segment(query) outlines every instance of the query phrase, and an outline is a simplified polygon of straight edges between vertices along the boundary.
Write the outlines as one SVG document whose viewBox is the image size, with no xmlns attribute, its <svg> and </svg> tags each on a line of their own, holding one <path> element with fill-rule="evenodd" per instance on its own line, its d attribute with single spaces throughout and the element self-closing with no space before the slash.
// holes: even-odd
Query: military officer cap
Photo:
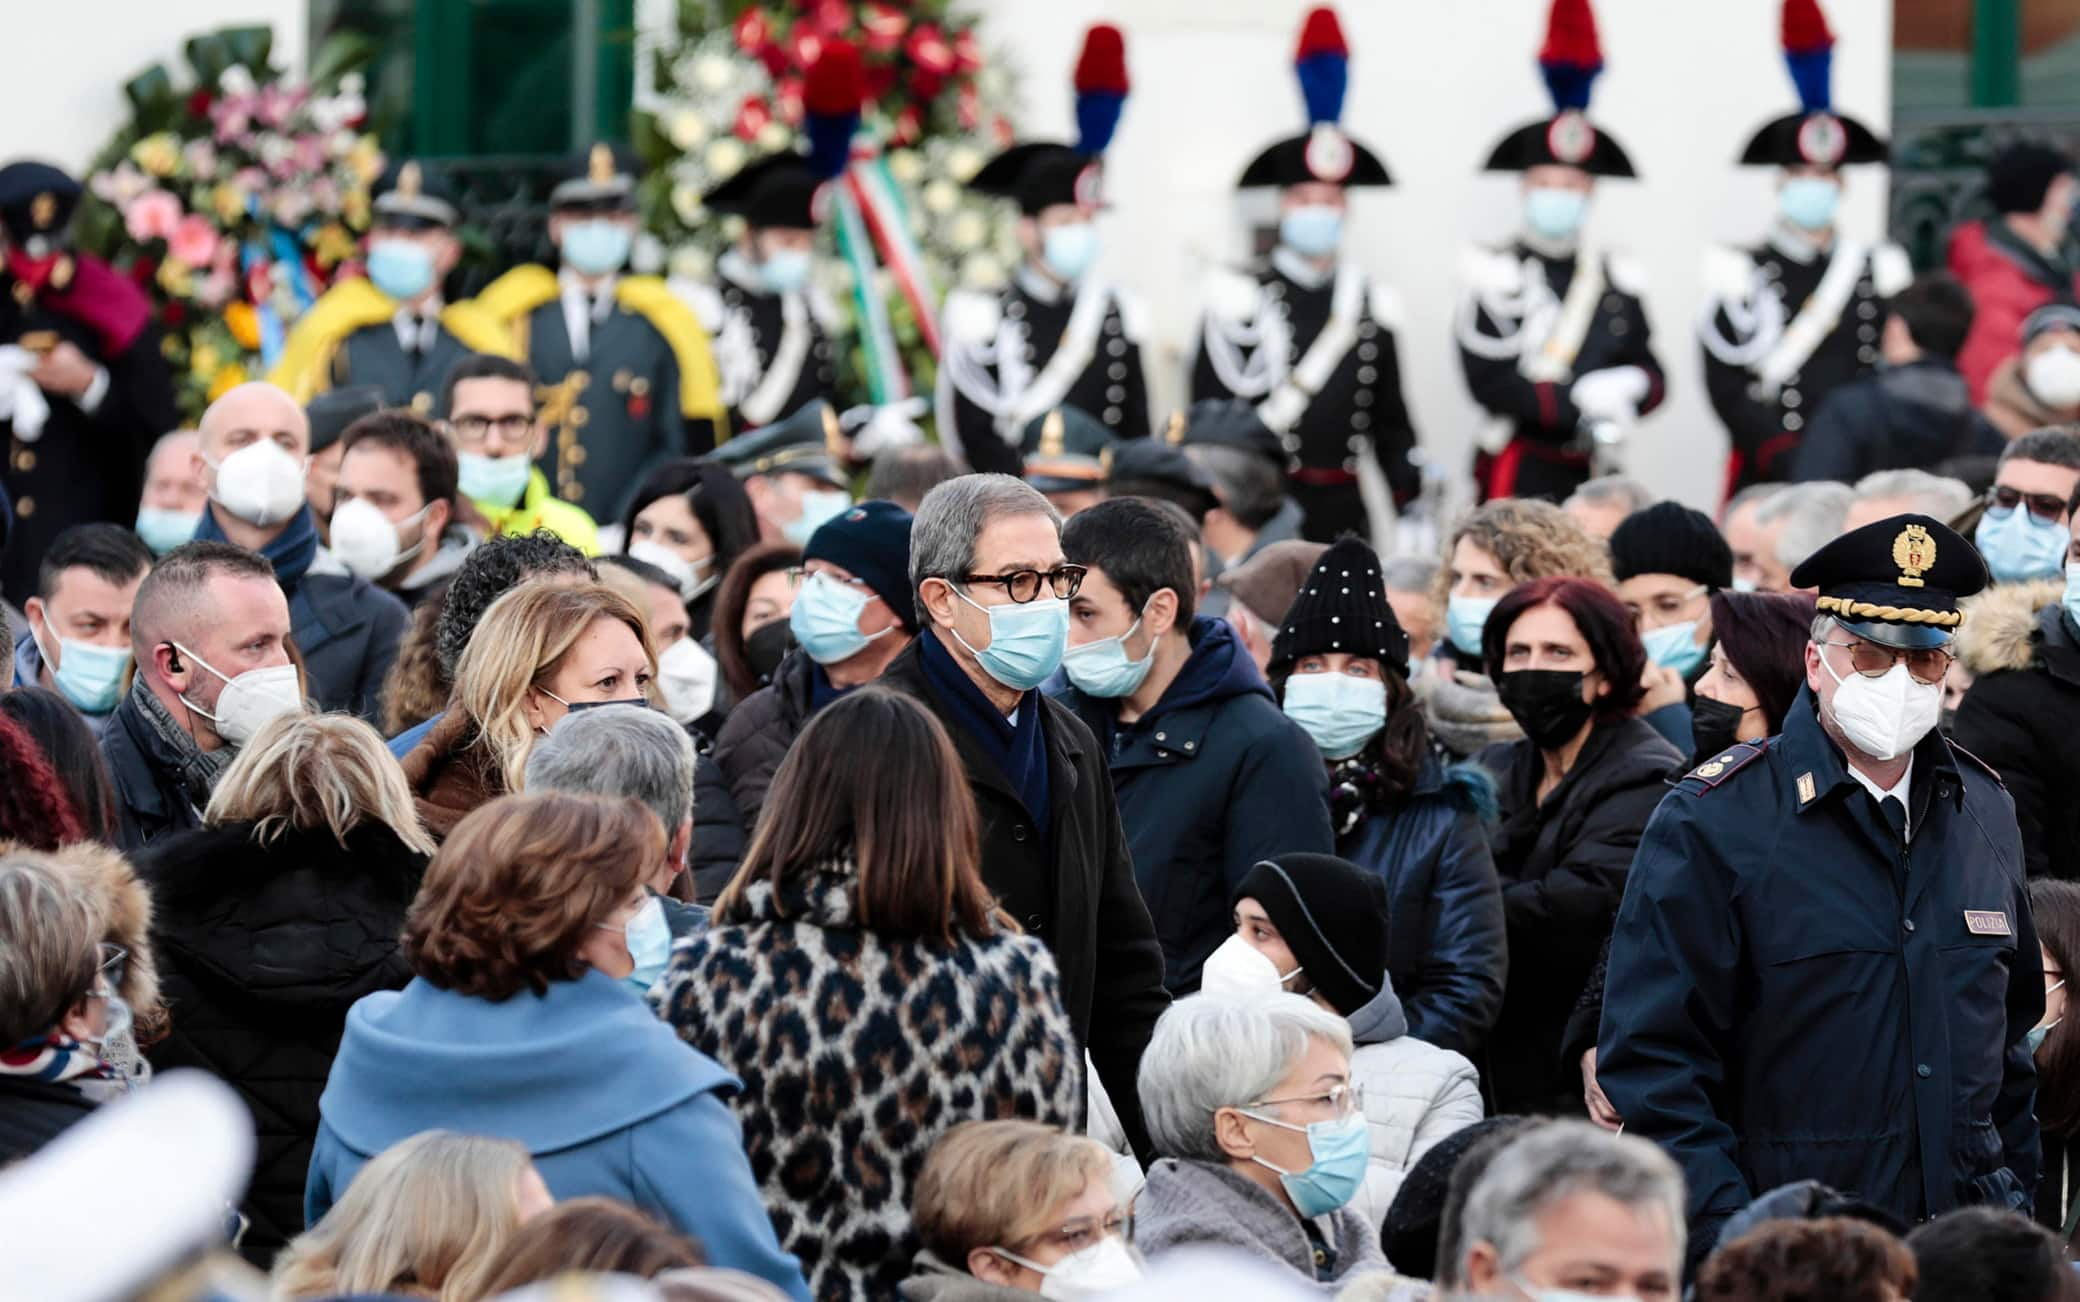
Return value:
<svg viewBox="0 0 2080 1302">
<path fill-rule="evenodd" d="M 1042 493 L 1097 489 L 1106 477 L 1104 454 L 1119 441 L 1109 428 L 1078 406 L 1063 405 L 1030 420 L 1024 430 L 1021 448 L 1024 458 L 1023 478 Z"/>
<path fill-rule="evenodd" d="M 20 247 L 31 258 L 48 257 L 67 226 L 82 194 L 81 184 L 56 166 L 34 161 L 19 161 L 0 168 L 0 225 L 4 225 L 10 241 Z"/>
<path fill-rule="evenodd" d="M 1129 88 L 1122 33 L 1116 25 L 1101 23 L 1088 27 L 1073 77 L 1078 138 L 1074 145 L 1040 141 L 1018 142 L 991 159 L 967 183 L 976 192 L 1014 199 L 1023 215 L 1031 217 L 1054 205 L 1096 206 L 1101 200 L 1102 157 L 1114 133 Z"/>
<path fill-rule="evenodd" d="M 1286 187 L 1315 182 L 1351 187 L 1391 185 L 1388 169 L 1373 151 L 1350 136 L 1339 126 L 1348 80 L 1349 48 L 1333 7 L 1317 6 L 1305 16 L 1297 45 L 1294 65 L 1310 125 L 1306 132 L 1278 140 L 1263 149 L 1245 168 L 1237 188 Z"/>
<path fill-rule="evenodd" d="M 1162 437 L 1136 438 L 1121 441 L 1109 452 L 1106 489 L 1112 496 L 1147 495 L 1174 502 L 1199 519 L 1220 504 L 1213 481 L 1204 469 L 1184 454 L 1176 436 L 1182 430 L 1178 421 L 1172 420 L 1172 434 Z"/>
<path fill-rule="evenodd" d="M 753 228 L 815 229 L 827 208 L 820 195 L 827 178 L 812 168 L 807 159 L 793 152 L 771 154 L 744 167 L 703 196 L 704 206 L 717 213 L 742 217 Z"/>
<path fill-rule="evenodd" d="M 310 428 L 310 453 L 315 454 L 323 451 L 338 441 L 353 423 L 383 408 L 384 390 L 378 385 L 360 385 L 332 389 L 314 398 L 307 406 L 306 413 Z"/>
<path fill-rule="evenodd" d="M 378 182 L 372 206 L 376 225 L 403 228 L 451 228 L 459 222 L 459 194 L 450 179 L 441 171 L 417 160 L 402 160 L 388 168 Z"/>
<path fill-rule="evenodd" d="M 634 210 L 638 168 L 634 156 L 625 149 L 601 141 L 567 165 L 565 176 L 550 192 L 550 207 L 556 211 L 583 210 L 587 211 L 622 212 Z"/>
<path fill-rule="evenodd" d="M 1637 175 L 1628 156 L 1613 136 L 1589 122 L 1587 115 L 1593 83 L 1604 67 L 1591 0 L 1553 0 L 1548 16 L 1547 35 L 1537 59 L 1554 108 L 1554 115 L 1518 126 L 1493 149 L 1484 170 L 1521 172 L 1537 166 L 1574 167 L 1592 176 L 1629 178 Z"/>
<path fill-rule="evenodd" d="M 1789 576 L 1792 588 L 1817 589 L 1817 611 L 1834 617 L 1846 632 L 1876 642 L 1908 650 L 1948 645 L 1962 619 L 1958 600 L 1980 591 L 1990 582 L 1988 571 L 1978 552 L 1967 540 L 1935 518 L 1918 514 L 1904 514 L 1871 523 L 1838 537 L 1802 562 Z"/>
<path fill-rule="evenodd" d="M 842 489 L 849 485 L 844 466 L 849 449 L 836 412 L 828 403 L 818 400 L 806 404 L 782 420 L 728 439 L 712 454 L 740 479 L 791 472 L 806 475 Z"/>
<path fill-rule="evenodd" d="M 1288 457 L 1280 438 L 1262 421 L 1253 402 L 1233 398 L 1207 398 L 1194 403 L 1185 414 L 1182 436 L 1182 445 L 1224 446 L 1260 455 L 1282 471 L 1287 467 Z"/>
<path fill-rule="evenodd" d="M 1783 53 L 1801 105 L 1798 112 L 1774 118 L 1757 130 L 1738 161 L 1744 165 L 1840 167 L 1844 165 L 1885 162 L 1888 156 L 1887 143 L 1867 126 L 1833 109 L 1831 98 L 1831 56 L 1833 36 L 1817 0 L 1784 0 L 1781 24 Z"/>
</svg>

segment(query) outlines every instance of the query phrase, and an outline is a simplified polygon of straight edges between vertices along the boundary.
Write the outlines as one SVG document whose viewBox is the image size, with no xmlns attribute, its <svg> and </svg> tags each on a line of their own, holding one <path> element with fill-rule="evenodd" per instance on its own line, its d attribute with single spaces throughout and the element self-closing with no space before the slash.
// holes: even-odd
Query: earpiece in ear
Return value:
<svg viewBox="0 0 2080 1302">
<path fill-rule="evenodd" d="M 169 672 L 183 672 L 185 668 L 180 656 L 179 647 L 168 644 L 169 653 L 168 668 Z"/>
</svg>

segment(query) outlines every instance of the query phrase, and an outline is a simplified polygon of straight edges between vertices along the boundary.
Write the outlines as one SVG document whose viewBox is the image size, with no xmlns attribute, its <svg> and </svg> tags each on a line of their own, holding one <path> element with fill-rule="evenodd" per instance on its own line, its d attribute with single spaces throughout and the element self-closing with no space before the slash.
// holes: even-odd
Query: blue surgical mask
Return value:
<svg viewBox="0 0 2080 1302">
<path fill-rule="evenodd" d="M 129 647 L 109 647 L 63 638 L 59 641 L 60 660 L 51 670 L 57 691 L 77 709 L 88 715 L 102 715 L 112 710 L 118 701 L 124 677 L 131 664 L 132 654 Z M 46 666 L 52 666 L 52 660 L 40 637 L 35 642 Z"/>
<path fill-rule="evenodd" d="M 646 993 L 664 972 L 669 962 L 672 939 L 660 897 L 653 894 L 625 925 L 626 944 L 635 969 L 623 980 L 639 992 Z"/>
<path fill-rule="evenodd" d="M 616 271 L 626 264 L 634 237 L 633 227 L 624 222 L 601 218 L 568 223 L 563 230 L 559 248 L 564 263 L 583 275 L 598 276 Z"/>
<path fill-rule="evenodd" d="M 1572 239 L 1583 225 L 1588 205 L 1588 195 L 1581 191 L 1557 187 L 1540 186 L 1532 188 L 1525 195 L 1525 221 L 1530 230 L 1545 239 L 1558 241 Z"/>
<path fill-rule="evenodd" d="M 2065 527 L 2040 520 L 2023 506 L 2007 510 L 1987 509 L 1981 517 L 1973 539 L 1996 583 L 2011 583 L 2059 575 L 2071 537 Z"/>
<path fill-rule="evenodd" d="M 1649 659 L 1655 664 L 1675 671 L 1679 676 L 1687 678 L 1705 658 L 1708 649 L 1696 641 L 1697 621 L 1692 620 L 1663 626 L 1644 632 L 1640 637 Z"/>
<path fill-rule="evenodd" d="M 521 500 L 529 484 L 532 459 L 524 452 L 502 457 L 491 457 L 467 451 L 457 453 L 458 467 L 458 485 L 463 495 L 475 501 L 501 509 L 511 509 Z"/>
<path fill-rule="evenodd" d="M 2080 562 L 2067 563 L 2065 570 L 2066 580 L 2062 603 L 2068 617 L 2076 626 L 2080 626 Z"/>
<path fill-rule="evenodd" d="M 806 249 L 773 249 L 759 264 L 760 276 L 768 290 L 775 294 L 786 294 L 800 289 L 807 283 L 812 266 L 811 254 Z"/>
<path fill-rule="evenodd" d="M 1446 614 L 1447 636 L 1452 646 L 1464 656 L 1477 658 L 1481 655 L 1483 631 L 1487 620 L 1499 598 L 1455 595 L 1448 598 Z"/>
<path fill-rule="evenodd" d="M 845 661 L 894 628 L 893 624 L 872 635 L 859 632 L 858 620 L 873 596 L 853 585 L 821 572 L 809 575 L 796 596 L 788 619 L 796 642 L 811 659 L 825 666 Z"/>
<path fill-rule="evenodd" d="M 982 606 L 955 586 L 955 596 L 987 614 L 992 641 L 978 652 L 954 631 L 954 639 L 974 656 L 984 671 L 1001 684 L 1016 691 L 1029 691 L 1047 680 L 1062 663 L 1068 632 L 1068 601 L 1049 596 L 1025 603 Z"/>
<path fill-rule="evenodd" d="M 1318 1217 L 1348 1204 L 1362 1185 L 1369 1166 L 1369 1125 L 1362 1111 L 1334 1121 L 1315 1122 L 1303 1127 L 1245 1110 L 1244 1115 L 1281 1128 L 1306 1133 L 1312 1162 L 1304 1170 L 1288 1172 L 1254 1155 L 1251 1160 L 1279 1174 L 1280 1181 L 1298 1213 L 1305 1218 Z"/>
<path fill-rule="evenodd" d="M 156 556 L 163 556 L 175 548 L 193 539 L 201 520 L 200 512 L 183 512 L 147 506 L 140 506 L 134 530 Z"/>
<path fill-rule="evenodd" d="M 1779 213 L 1791 225 L 1805 231 L 1814 232 L 1825 230 L 1833 224 L 1841 192 L 1838 182 L 1820 177 L 1796 176 L 1785 180 L 1778 191 L 1777 202 Z"/>
<path fill-rule="evenodd" d="M 386 237 L 372 242 L 366 262 L 367 276 L 380 292 L 399 302 L 415 299 L 433 285 L 436 274 L 432 252 L 416 241 Z"/>
<path fill-rule="evenodd" d="M 1094 260 L 1098 249 L 1097 233 L 1093 224 L 1086 221 L 1050 227 L 1043 236 L 1042 261 L 1054 276 L 1065 282 L 1075 282 L 1083 276 Z"/>
<path fill-rule="evenodd" d="M 1281 242 L 1302 256 L 1313 258 L 1325 257 L 1335 252 L 1340 242 L 1344 214 L 1340 208 L 1329 205 L 1305 205 L 1285 210 L 1281 216 L 1279 230 Z"/>
<path fill-rule="evenodd" d="M 852 497 L 843 490 L 809 490 L 799 494 L 800 516 L 781 526 L 783 535 L 799 546 L 806 547 L 815 531 L 850 508 L 852 504 Z"/>
<path fill-rule="evenodd" d="M 1386 719 L 1386 695 L 1384 681 L 1342 673 L 1328 672 L 1291 675 L 1286 681 L 1283 711 L 1307 732 L 1327 760 L 1344 760 L 1358 753 L 1384 726 Z"/>
<path fill-rule="evenodd" d="M 1062 667 L 1072 685 L 1089 696 L 1104 698 L 1128 697 L 1143 684 L 1152 666 L 1156 646 L 1152 638 L 1147 653 L 1137 660 L 1129 657 L 1124 643 L 1140 629 L 1139 618 L 1123 634 L 1068 648 L 1062 657 Z"/>
</svg>

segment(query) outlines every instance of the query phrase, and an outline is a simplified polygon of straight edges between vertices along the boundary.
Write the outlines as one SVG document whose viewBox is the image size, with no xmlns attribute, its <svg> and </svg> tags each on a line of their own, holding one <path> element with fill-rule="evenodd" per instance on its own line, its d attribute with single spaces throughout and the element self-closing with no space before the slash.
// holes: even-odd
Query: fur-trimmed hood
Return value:
<svg viewBox="0 0 2080 1302">
<path fill-rule="evenodd" d="M 1997 584 L 1959 603 L 1964 615 L 1956 640 L 1958 656 L 1965 669 L 1976 677 L 1997 671 L 2029 669 L 2034 660 L 2033 634 L 2039 610 L 2062 599 L 2064 579 L 2049 578 L 2019 583 Z"/>
<path fill-rule="evenodd" d="M 83 887 L 99 918 L 101 936 L 129 953 L 119 992 L 135 1018 L 137 1043 L 147 1045 L 164 1034 L 165 1016 L 150 940 L 154 909 L 151 894 L 121 852 L 101 843 L 83 840 L 52 851 L 31 851 L 49 857 L 69 879 Z M 29 849 L 15 842 L 0 842 L 0 853 Z"/>
</svg>

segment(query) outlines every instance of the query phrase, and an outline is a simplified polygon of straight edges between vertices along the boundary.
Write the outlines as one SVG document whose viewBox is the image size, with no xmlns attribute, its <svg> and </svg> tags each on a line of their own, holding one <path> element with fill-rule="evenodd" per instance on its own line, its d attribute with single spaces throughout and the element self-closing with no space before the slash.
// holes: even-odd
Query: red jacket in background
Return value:
<svg viewBox="0 0 2080 1302">
<path fill-rule="evenodd" d="M 2050 263 L 2004 230 L 1992 232 L 1983 220 L 1961 223 L 1952 233 L 1948 253 L 1948 267 L 1972 296 L 1976 308 L 1972 327 L 1957 360 L 1958 369 L 1967 381 L 1973 406 L 1984 406 L 1993 373 L 2002 361 L 2020 351 L 2021 324 L 2032 311 L 2058 298 L 2080 297 L 2080 273 L 2055 271 Z"/>
</svg>

